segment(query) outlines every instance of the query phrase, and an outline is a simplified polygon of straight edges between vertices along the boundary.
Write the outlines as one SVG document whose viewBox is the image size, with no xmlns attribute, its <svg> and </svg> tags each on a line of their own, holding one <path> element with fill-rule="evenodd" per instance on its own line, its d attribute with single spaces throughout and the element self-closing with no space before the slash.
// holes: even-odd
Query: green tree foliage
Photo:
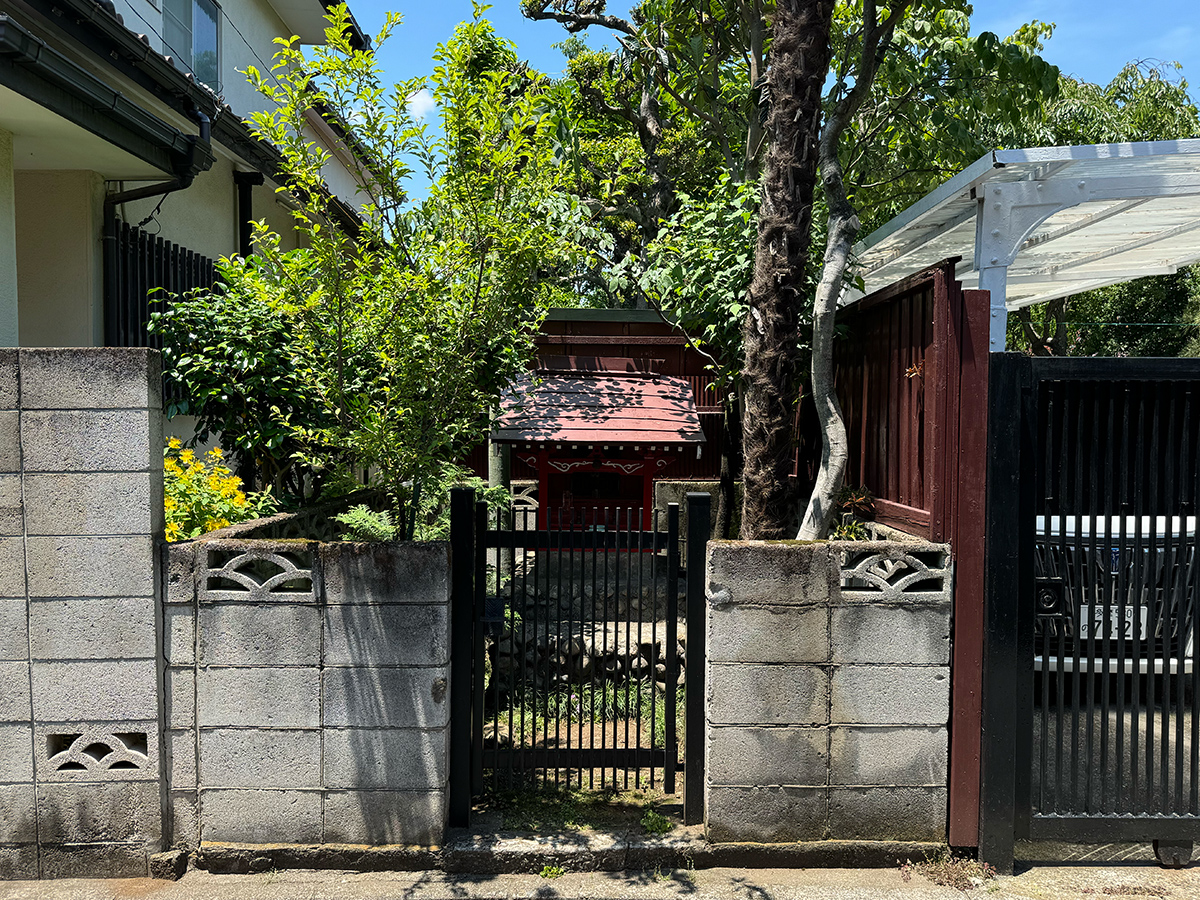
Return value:
<svg viewBox="0 0 1200 900">
<path fill-rule="evenodd" d="M 429 87 L 442 118 L 442 134 L 434 139 L 408 113 L 409 98 L 427 84 L 420 80 L 385 86 L 374 52 L 351 48 L 346 7 L 331 9 L 325 45 L 302 49 L 296 40 L 280 40 L 271 78 L 251 67 L 248 76 L 272 107 L 253 116 L 254 131 L 283 152 L 288 190 L 297 201 L 296 227 L 303 237 L 303 249 L 283 252 L 278 237 L 259 227 L 256 258 L 224 267 L 229 296 L 259 298 L 256 316 L 274 320 L 261 334 L 281 342 L 270 349 L 288 359 L 307 406 L 280 406 L 267 416 L 299 461 L 313 473 L 364 472 L 399 505 L 417 484 L 430 491 L 447 461 L 458 458 L 482 438 L 500 391 L 528 364 L 534 335 L 547 308 L 561 301 L 586 260 L 574 237 L 587 229 L 582 208 L 561 191 L 563 97 L 545 78 L 519 64 L 512 45 L 498 37 L 479 9 L 438 51 Z M 307 118 L 316 113 L 345 136 L 363 204 L 356 220 L 346 215 L 324 185 L 330 153 L 312 139 Z M 413 204 L 405 191 L 412 164 L 424 167 L 432 184 L 428 198 Z M 381 47 L 400 20 L 391 14 L 373 45 Z M 233 441 L 240 437 L 227 416 L 223 421 Z M 226 326 L 243 327 L 227 307 Z M 223 360 L 224 378 L 237 361 Z"/>
<path fill-rule="evenodd" d="M 1019 311 L 1009 319 L 1008 346 L 1039 355 L 1154 356 L 1200 355 L 1200 278 L 1193 269 L 1171 275 L 1155 276 L 1102 288 Z M 1190 96 L 1187 81 L 1178 74 L 1178 64 L 1129 63 L 1108 85 L 1103 86 L 1062 76 L 1058 95 L 1040 116 L 1028 118 L 1008 139 L 1018 145 L 1056 145 L 1180 139 L 1200 136 L 1200 110 Z"/>
</svg>

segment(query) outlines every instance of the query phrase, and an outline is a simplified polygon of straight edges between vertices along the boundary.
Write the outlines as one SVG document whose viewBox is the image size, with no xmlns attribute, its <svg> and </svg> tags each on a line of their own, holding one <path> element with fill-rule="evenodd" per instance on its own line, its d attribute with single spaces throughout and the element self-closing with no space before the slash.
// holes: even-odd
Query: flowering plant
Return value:
<svg viewBox="0 0 1200 900">
<path fill-rule="evenodd" d="M 164 450 L 164 500 L 166 524 L 165 536 L 167 541 L 183 540 L 236 523 L 272 514 L 276 511 L 276 504 L 268 489 L 256 494 L 245 494 L 241 479 L 229 469 L 219 448 L 210 449 L 203 458 L 197 458 L 193 450 L 182 448 L 179 438 L 170 438 Z"/>
</svg>

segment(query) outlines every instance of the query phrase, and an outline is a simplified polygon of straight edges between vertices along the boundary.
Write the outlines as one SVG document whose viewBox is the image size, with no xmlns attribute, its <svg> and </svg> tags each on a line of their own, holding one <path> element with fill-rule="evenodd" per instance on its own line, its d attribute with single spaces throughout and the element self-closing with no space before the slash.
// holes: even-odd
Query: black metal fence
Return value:
<svg viewBox="0 0 1200 900">
<path fill-rule="evenodd" d="M 105 345 L 112 347 L 151 347 L 161 350 L 161 337 L 147 333 L 152 297 L 162 298 L 200 288 L 210 288 L 217 281 L 214 260 L 122 222 L 115 222 L 114 244 L 106 255 L 105 292 Z"/>
<path fill-rule="evenodd" d="M 1200 698 L 1194 690 L 1194 651 L 1199 639 L 1200 551 L 1197 522 L 1200 493 L 1200 362 L 1189 360 L 1098 360 L 1032 359 L 1007 353 L 993 358 L 992 438 L 989 446 L 987 644 L 984 699 L 983 849 L 993 858 L 1010 861 L 1013 836 L 1069 840 L 1190 841 L 1200 836 Z"/>
<path fill-rule="evenodd" d="M 454 663 L 451 706 L 452 748 L 452 820 L 462 821 L 471 797 L 532 781 L 585 788 L 659 788 L 669 794 L 677 791 L 679 771 L 685 772 L 685 819 L 699 822 L 703 768 L 703 571 L 710 510 L 708 494 L 688 495 L 688 569 L 681 567 L 680 510 L 676 504 L 643 518 L 643 510 L 634 507 L 550 510 L 542 523 L 529 507 L 493 510 L 458 490 L 452 499 L 452 543 L 454 558 Z"/>
</svg>

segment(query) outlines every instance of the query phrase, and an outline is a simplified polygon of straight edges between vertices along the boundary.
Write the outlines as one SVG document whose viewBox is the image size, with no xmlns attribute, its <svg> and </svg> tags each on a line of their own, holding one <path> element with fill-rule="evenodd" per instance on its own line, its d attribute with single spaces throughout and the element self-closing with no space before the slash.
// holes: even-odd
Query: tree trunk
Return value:
<svg viewBox="0 0 1200 900">
<path fill-rule="evenodd" d="M 749 311 L 744 325 L 743 510 L 741 528 L 742 539 L 777 539 L 790 536 L 788 525 L 792 511 L 790 475 L 794 443 L 793 423 L 799 385 L 798 330 L 806 300 L 805 283 L 822 115 L 822 91 L 830 59 L 830 28 L 834 0 L 778 0 L 768 76 L 771 104 L 768 125 L 769 141 Z"/>
</svg>

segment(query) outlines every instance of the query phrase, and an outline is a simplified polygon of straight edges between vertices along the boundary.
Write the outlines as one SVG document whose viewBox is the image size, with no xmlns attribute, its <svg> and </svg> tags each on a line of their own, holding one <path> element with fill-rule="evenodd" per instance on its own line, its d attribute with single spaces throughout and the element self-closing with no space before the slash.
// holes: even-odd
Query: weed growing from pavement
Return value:
<svg viewBox="0 0 1200 900">
<path fill-rule="evenodd" d="M 663 835 L 672 829 L 673 825 L 670 819 L 658 812 L 652 803 L 648 803 L 641 819 L 641 825 L 648 834 L 657 835 Z"/>
<path fill-rule="evenodd" d="M 545 865 L 540 872 L 540 877 L 547 879 L 556 879 L 565 874 L 565 870 L 561 867 L 557 866 Z"/>
<path fill-rule="evenodd" d="M 983 886 L 997 875 L 995 869 L 988 864 L 964 857 L 955 857 L 948 847 L 943 847 L 938 853 L 917 863 L 907 860 L 900 867 L 900 874 L 903 881 L 908 882 L 914 874 L 921 876 L 935 884 L 954 888 L 964 892 Z"/>
</svg>

